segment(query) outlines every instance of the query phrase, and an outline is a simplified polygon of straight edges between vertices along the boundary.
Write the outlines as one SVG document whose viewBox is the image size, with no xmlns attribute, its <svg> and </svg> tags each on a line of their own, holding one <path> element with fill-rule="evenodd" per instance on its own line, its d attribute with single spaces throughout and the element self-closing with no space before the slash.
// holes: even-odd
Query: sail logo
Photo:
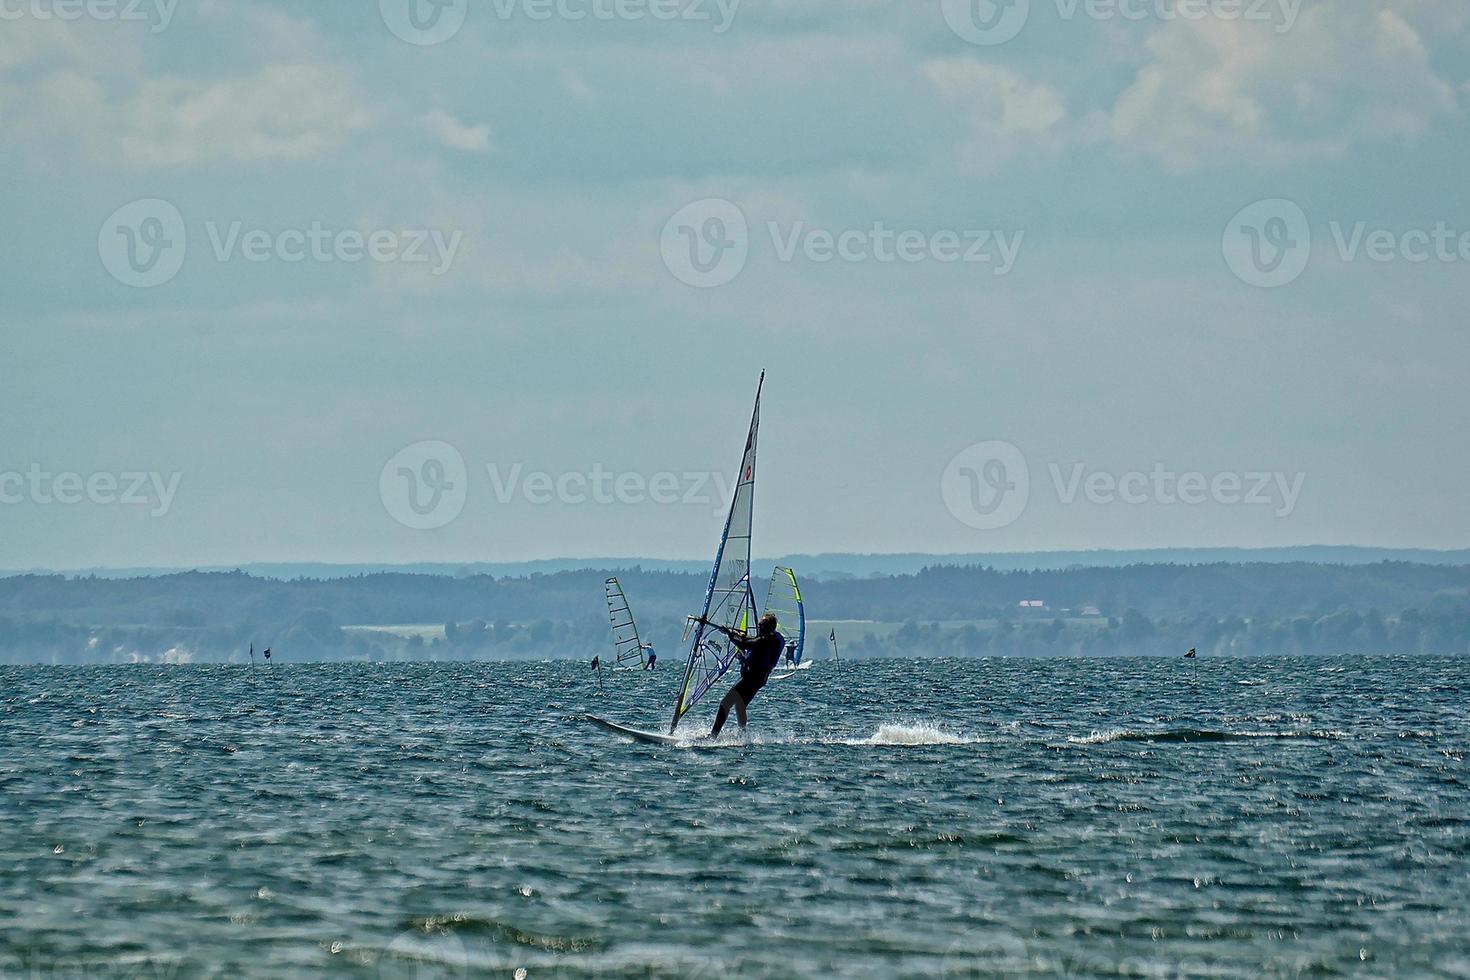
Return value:
<svg viewBox="0 0 1470 980">
<path fill-rule="evenodd" d="M 187 233 L 183 216 L 175 206 L 161 199 L 139 199 L 118 209 L 103 223 L 98 236 L 98 253 L 106 270 L 119 282 L 134 288 L 151 288 L 170 282 L 182 269 L 187 249 Z"/>
<path fill-rule="evenodd" d="M 745 267 L 749 251 L 749 232 L 744 213 L 730 201 L 718 198 L 706 198 L 681 207 L 665 224 L 660 239 L 660 249 L 664 264 L 675 277 L 685 284 L 699 288 L 710 288 L 727 284 L 735 279 Z"/>
<path fill-rule="evenodd" d="M 950 460 L 941 477 L 941 493 L 947 509 L 961 523 L 978 530 L 994 530 L 1008 526 L 1020 518 L 1028 504 L 1030 492 L 1029 469 L 1023 454 L 1014 444 L 1002 441 L 988 441 L 975 444 L 963 450 Z"/>
<path fill-rule="evenodd" d="M 402 449 L 383 465 L 379 479 L 380 498 L 387 513 L 402 526 L 417 530 L 429 530 L 443 527 L 457 518 L 465 505 L 468 489 L 467 469 L 463 456 L 449 443 L 431 440 L 416 443 Z"/>
<path fill-rule="evenodd" d="M 385 25 L 399 39 L 415 46 L 427 47 L 443 43 L 454 37 L 464 25 L 468 10 L 468 0 L 380 0 L 380 14 Z"/>
<path fill-rule="evenodd" d="M 1296 203 L 1283 199 L 1270 199 L 1257 202 L 1241 210 L 1227 224 L 1222 241 L 1222 252 L 1231 271 L 1246 284 L 1267 289 L 1278 288 L 1296 281 L 1306 270 L 1312 255 L 1312 232 L 1306 213 Z"/>
</svg>

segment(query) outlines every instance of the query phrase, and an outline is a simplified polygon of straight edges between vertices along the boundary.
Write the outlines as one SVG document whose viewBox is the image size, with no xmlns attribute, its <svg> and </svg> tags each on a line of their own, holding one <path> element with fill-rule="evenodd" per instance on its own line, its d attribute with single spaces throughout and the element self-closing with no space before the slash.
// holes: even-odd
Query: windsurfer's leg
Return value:
<svg viewBox="0 0 1470 980">
<path fill-rule="evenodd" d="M 727 720 L 733 699 L 739 696 L 733 687 L 721 700 L 709 738 L 717 738 Z"/>
<path fill-rule="evenodd" d="M 738 723 L 741 729 L 745 728 L 747 724 L 747 705 L 745 700 L 740 695 L 738 691 L 734 691 L 735 699 L 735 704 Z"/>
</svg>

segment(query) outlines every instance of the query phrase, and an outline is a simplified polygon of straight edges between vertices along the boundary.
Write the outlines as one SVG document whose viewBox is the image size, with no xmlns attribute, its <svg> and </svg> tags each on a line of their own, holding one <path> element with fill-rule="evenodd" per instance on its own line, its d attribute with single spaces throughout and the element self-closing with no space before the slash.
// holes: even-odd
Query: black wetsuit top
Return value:
<svg viewBox="0 0 1470 980">
<path fill-rule="evenodd" d="M 741 660 L 741 678 L 736 687 L 741 693 L 742 699 L 748 704 L 767 681 L 770 674 L 779 663 L 785 647 L 785 639 L 778 631 L 768 635 L 747 639 L 732 636 L 732 642 L 746 653 Z"/>
</svg>

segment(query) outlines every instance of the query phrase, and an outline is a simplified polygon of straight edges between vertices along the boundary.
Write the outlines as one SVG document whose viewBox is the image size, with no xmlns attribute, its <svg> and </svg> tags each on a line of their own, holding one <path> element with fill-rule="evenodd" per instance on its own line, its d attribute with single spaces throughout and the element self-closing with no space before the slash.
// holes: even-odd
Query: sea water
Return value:
<svg viewBox="0 0 1470 980">
<path fill-rule="evenodd" d="M 749 729 L 712 748 L 635 745 L 584 722 L 588 711 L 639 727 L 666 729 L 680 669 L 593 674 L 583 662 L 0 668 L 0 977 L 255 975 L 613 977 L 1116 975 L 1181 976 L 1470 975 L 1470 663 L 1453 659 L 1370 657 L 1257 660 L 946 660 L 827 662 L 768 686 L 752 704 Z M 684 723 L 693 733 L 709 726 L 708 705 Z"/>
</svg>

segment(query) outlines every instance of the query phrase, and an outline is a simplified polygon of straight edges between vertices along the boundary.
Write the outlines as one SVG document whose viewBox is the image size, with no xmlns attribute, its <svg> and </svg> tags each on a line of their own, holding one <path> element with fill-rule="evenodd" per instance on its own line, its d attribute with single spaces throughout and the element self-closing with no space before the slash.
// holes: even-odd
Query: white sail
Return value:
<svg viewBox="0 0 1470 980">
<path fill-rule="evenodd" d="M 615 666 L 626 668 L 641 667 L 645 664 L 644 649 L 628 602 L 616 576 L 605 581 L 605 591 L 615 652 Z"/>
<path fill-rule="evenodd" d="M 713 622 L 735 630 L 748 630 L 753 624 L 755 605 L 749 570 L 757 439 L 760 409 L 760 396 L 764 378 L 762 372 L 754 409 L 728 516 L 716 555 L 702 614 L 694 622 L 685 675 L 676 698 L 670 732 L 674 731 L 683 717 L 730 668 L 735 661 L 737 650 L 724 634 L 708 625 Z"/>
</svg>

